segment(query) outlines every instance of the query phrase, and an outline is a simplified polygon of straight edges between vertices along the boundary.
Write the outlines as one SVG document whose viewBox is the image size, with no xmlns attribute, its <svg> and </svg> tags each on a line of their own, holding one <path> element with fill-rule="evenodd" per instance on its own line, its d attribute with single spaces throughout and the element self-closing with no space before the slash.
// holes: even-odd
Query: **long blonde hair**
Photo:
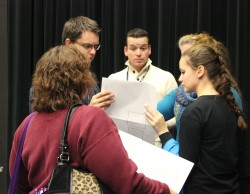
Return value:
<svg viewBox="0 0 250 194">
<path fill-rule="evenodd" d="M 178 41 L 178 47 L 180 48 L 181 46 L 189 44 L 190 45 L 203 44 L 212 47 L 219 57 L 223 64 L 225 64 L 225 70 L 228 75 L 228 76 L 231 81 L 231 86 L 236 89 L 236 90 L 241 98 L 242 98 L 242 94 L 240 89 L 235 79 L 230 70 L 231 63 L 228 50 L 227 49 L 223 44 L 222 42 L 218 41 L 213 37 L 207 33 L 203 32 L 205 33 L 198 33 L 185 35 L 181 37 Z"/>
<path fill-rule="evenodd" d="M 223 60 L 222 60 L 224 56 L 219 56 L 215 49 L 207 45 L 203 44 L 195 44 L 195 45 L 186 50 L 182 55 L 182 57 L 186 57 L 188 60 L 188 64 L 194 69 L 196 69 L 202 64 L 206 70 L 209 79 L 213 84 L 216 90 L 221 95 L 237 114 L 238 116 L 238 126 L 243 129 L 247 129 L 247 124 L 241 112 L 240 108 L 236 102 L 232 92 L 231 91 L 231 83 L 232 81 L 228 75 L 227 68 L 227 67 Z"/>
</svg>

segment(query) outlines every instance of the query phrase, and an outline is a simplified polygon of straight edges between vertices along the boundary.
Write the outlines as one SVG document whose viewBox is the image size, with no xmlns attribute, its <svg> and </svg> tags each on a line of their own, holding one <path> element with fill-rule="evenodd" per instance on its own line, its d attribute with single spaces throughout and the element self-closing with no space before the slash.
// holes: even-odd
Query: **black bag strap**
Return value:
<svg viewBox="0 0 250 194">
<path fill-rule="evenodd" d="M 68 144 L 67 137 L 67 131 L 69 120 L 72 114 L 76 109 L 77 107 L 83 105 L 81 104 L 76 104 L 72 106 L 71 106 L 67 112 L 65 119 L 64 124 L 62 131 L 60 143 L 59 152 L 58 160 L 58 164 L 68 164 L 69 160 Z"/>
</svg>

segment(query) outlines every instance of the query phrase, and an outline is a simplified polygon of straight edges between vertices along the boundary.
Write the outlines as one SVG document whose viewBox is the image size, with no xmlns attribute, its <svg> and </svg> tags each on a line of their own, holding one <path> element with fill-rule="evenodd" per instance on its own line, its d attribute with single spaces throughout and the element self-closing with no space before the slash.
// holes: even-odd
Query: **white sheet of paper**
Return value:
<svg viewBox="0 0 250 194">
<path fill-rule="evenodd" d="M 130 158 L 135 162 L 138 167 L 137 172 L 143 173 L 148 177 L 165 183 L 175 191 L 179 193 L 185 182 L 193 166 L 193 163 L 189 161 L 175 155 L 155 146 L 148 143 L 136 137 L 124 132 L 119 129 L 119 133 L 122 140 L 124 146 L 127 151 Z"/>
<path fill-rule="evenodd" d="M 115 95 L 115 102 L 107 110 L 106 108 L 106 113 L 112 118 L 116 125 L 117 125 L 118 129 L 133 135 L 146 141 L 152 144 L 156 143 L 155 142 L 156 135 L 155 131 L 152 127 L 146 120 L 144 111 L 145 111 L 144 105 L 147 104 L 155 108 L 157 104 L 157 96 L 156 89 L 151 85 L 147 83 L 143 82 L 139 82 L 125 81 L 106 78 L 102 78 L 102 85 L 101 90 L 108 90 L 112 91 Z"/>
</svg>

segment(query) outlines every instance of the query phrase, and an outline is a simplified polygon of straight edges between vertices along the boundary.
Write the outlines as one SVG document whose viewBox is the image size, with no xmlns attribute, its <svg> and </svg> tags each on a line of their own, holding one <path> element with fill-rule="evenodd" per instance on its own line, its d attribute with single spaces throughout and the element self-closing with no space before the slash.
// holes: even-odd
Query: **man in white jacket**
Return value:
<svg viewBox="0 0 250 194">
<path fill-rule="evenodd" d="M 152 85 L 156 88 L 157 93 L 158 101 L 162 99 L 164 96 L 177 87 L 177 83 L 173 75 L 169 72 L 161 69 L 153 65 L 149 57 L 151 53 L 151 46 L 149 43 L 149 37 L 148 32 L 142 29 L 138 28 L 134 28 L 127 33 L 126 45 L 124 47 L 124 53 L 128 58 L 125 64 L 128 67 L 116 73 L 110 75 L 109 78 L 114 79 L 132 81 L 146 82 Z M 156 146 L 161 147 L 160 139 L 157 137 L 155 144 Z"/>
</svg>

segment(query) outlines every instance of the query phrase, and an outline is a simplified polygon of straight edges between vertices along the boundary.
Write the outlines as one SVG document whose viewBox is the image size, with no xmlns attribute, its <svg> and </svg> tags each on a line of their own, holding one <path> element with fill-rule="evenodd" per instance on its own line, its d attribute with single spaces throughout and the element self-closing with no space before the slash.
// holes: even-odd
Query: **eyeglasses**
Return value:
<svg viewBox="0 0 250 194">
<path fill-rule="evenodd" d="M 74 42 L 76 43 L 84 48 L 85 50 L 90 51 L 94 48 L 95 50 L 99 50 L 101 46 L 100 44 L 92 45 L 94 44 L 86 43 L 82 43 Z"/>
</svg>

